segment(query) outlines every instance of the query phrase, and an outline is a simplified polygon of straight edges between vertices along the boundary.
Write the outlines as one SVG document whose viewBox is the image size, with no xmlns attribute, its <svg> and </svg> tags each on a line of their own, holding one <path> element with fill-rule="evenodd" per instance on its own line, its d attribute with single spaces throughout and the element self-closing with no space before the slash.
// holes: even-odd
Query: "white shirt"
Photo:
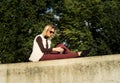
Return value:
<svg viewBox="0 0 120 83">
<path fill-rule="evenodd" d="M 32 52 L 30 56 L 29 60 L 35 62 L 35 61 L 39 61 L 40 59 L 44 54 L 41 50 L 36 40 L 38 36 L 39 37 L 40 36 L 41 37 L 44 48 L 46 48 L 46 39 L 41 35 L 37 35 L 34 39 Z M 51 40 L 48 40 L 48 48 L 50 48 L 51 44 Z"/>
</svg>

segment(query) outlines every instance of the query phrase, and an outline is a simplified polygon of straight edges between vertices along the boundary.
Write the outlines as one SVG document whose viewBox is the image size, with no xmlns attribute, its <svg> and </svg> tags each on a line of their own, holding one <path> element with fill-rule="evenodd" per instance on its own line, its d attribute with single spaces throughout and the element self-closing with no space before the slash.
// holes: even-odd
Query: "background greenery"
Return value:
<svg viewBox="0 0 120 83">
<path fill-rule="evenodd" d="M 32 46 L 34 37 L 38 34 L 40 34 L 45 25 L 51 23 L 57 26 L 57 33 L 55 37 L 55 39 L 53 39 L 53 46 L 57 43 L 64 43 L 73 51 L 83 50 L 87 49 L 91 46 L 93 48 L 89 55 L 88 56 L 105 55 L 112 54 L 116 54 L 120 53 L 120 22 L 120 1 L 118 0 L 4 0 L 0 1 L 0 63 L 10 63 L 23 62 L 27 62 L 29 57 L 32 50 Z"/>
</svg>

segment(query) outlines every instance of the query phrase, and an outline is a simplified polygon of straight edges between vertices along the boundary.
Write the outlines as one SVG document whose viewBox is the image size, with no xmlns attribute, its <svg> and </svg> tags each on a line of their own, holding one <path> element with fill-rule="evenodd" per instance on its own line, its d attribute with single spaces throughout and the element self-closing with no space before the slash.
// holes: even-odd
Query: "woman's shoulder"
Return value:
<svg viewBox="0 0 120 83">
<path fill-rule="evenodd" d="M 42 35 L 40 34 L 38 35 L 36 35 L 34 39 L 35 40 L 38 38 L 42 38 Z"/>
<path fill-rule="evenodd" d="M 42 37 L 40 38 L 44 37 L 40 34 L 38 35 L 36 35 L 35 38 Z"/>
</svg>

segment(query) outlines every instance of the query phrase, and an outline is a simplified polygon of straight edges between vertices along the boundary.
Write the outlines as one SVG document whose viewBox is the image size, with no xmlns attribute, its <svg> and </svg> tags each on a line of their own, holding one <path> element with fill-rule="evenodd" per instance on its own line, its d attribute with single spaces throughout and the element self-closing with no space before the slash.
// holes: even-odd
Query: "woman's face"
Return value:
<svg viewBox="0 0 120 83">
<path fill-rule="evenodd" d="M 51 29 L 49 29 L 46 34 L 47 37 L 52 37 L 54 35 L 55 31 L 53 28 Z"/>
</svg>

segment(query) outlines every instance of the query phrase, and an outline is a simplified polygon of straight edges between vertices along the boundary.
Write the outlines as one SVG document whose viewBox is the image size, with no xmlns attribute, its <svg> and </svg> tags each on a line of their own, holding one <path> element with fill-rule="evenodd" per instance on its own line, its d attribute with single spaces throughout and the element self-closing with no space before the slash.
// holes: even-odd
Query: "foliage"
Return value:
<svg viewBox="0 0 120 83">
<path fill-rule="evenodd" d="M 57 28 L 57 33 L 54 39 L 53 40 L 53 46 L 57 43 L 65 43 L 72 51 L 76 51 L 88 49 L 90 47 L 94 48 L 93 49 L 89 55 L 99 55 L 112 54 L 119 53 L 120 51 L 120 36 L 119 29 L 120 23 L 119 19 L 120 19 L 119 13 L 120 15 L 120 1 L 118 0 L 83 0 L 31 0 L 2 0 L 0 3 L 0 17 L 1 15 L 0 22 L 0 62 L 3 63 L 7 63 L 24 62 L 28 61 L 29 56 L 32 50 L 32 46 L 34 37 L 38 34 L 40 34 L 42 30 L 46 24 L 53 23 Z"/>
</svg>

